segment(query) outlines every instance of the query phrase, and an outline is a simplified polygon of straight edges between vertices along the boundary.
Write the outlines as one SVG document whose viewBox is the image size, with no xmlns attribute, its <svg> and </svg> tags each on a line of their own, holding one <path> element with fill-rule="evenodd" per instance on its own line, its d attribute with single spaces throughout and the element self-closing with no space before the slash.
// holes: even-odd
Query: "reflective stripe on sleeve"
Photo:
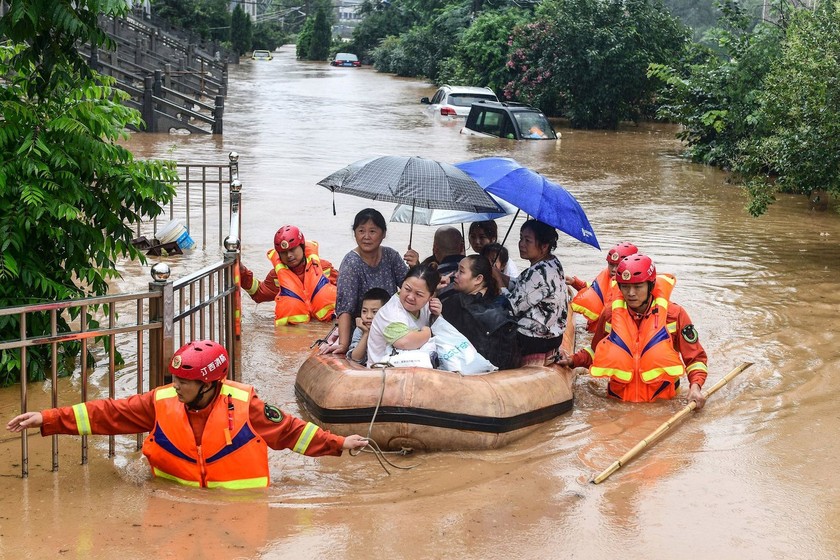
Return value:
<svg viewBox="0 0 840 560">
<path fill-rule="evenodd" d="M 696 362 L 686 367 L 686 373 L 690 373 L 696 371 L 701 371 L 708 372 L 707 364 L 700 362 Z"/>
<path fill-rule="evenodd" d="M 73 405 L 72 408 L 74 414 L 79 435 L 91 435 L 92 433 L 90 424 L 90 420 L 85 403 L 78 403 L 80 404 Z"/>
<path fill-rule="evenodd" d="M 308 421 L 297 442 L 292 450 L 297 453 L 304 455 L 307 449 L 319 428 L 318 426 Z"/>
<path fill-rule="evenodd" d="M 258 291 L 259 287 L 259 282 L 256 278 L 252 278 L 252 283 L 250 287 L 246 290 L 249 295 L 253 295 Z"/>
</svg>

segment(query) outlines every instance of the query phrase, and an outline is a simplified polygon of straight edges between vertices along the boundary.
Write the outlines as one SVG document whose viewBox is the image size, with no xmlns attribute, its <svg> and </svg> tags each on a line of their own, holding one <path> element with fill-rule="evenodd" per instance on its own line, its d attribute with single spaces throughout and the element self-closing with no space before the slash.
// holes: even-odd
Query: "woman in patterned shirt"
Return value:
<svg viewBox="0 0 840 560">
<path fill-rule="evenodd" d="M 524 364 L 555 353 L 561 342 L 566 325 L 568 310 L 568 295 L 562 265 L 552 252 L 557 246 L 558 234 L 554 228 L 537 220 L 532 219 L 525 222 L 521 227 L 519 245 L 520 257 L 529 261 L 531 265 L 515 279 L 511 279 L 507 284 L 509 292 L 507 296 L 518 324 L 518 340 Z"/>
</svg>

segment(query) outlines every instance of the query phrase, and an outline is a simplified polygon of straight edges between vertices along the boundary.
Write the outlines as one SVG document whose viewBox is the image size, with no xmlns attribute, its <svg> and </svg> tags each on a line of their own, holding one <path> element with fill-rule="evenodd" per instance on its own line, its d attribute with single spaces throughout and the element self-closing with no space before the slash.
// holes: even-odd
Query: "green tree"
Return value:
<svg viewBox="0 0 840 560">
<path fill-rule="evenodd" d="M 317 10 L 314 18 L 312 34 L 307 57 L 310 60 L 326 60 L 328 55 L 332 39 L 330 25 L 326 7 L 320 6 Z"/>
<path fill-rule="evenodd" d="M 592 128 L 615 128 L 621 120 L 635 120 L 652 112 L 651 101 L 657 85 L 646 77 L 648 65 L 653 62 L 674 63 L 683 52 L 687 43 L 688 30 L 655 0 L 546 0 L 537 10 L 536 20 L 515 30 L 512 41 L 513 51 L 508 66 L 514 77 L 505 89 L 506 97 L 537 105 L 547 113 L 567 115 L 573 127 Z"/>
<path fill-rule="evenodd" d="M 192 23 L 185 26 L 186 28 L 197 31 L 203 38 L 218 42 L 228 40 L 230 35 L 231 13 L 229 10 L 229 0 L 203 0 L 198 2 Z"/>
<path fill-rule="evenodd" d="M 198 0 L 150 0 L 150 6 L 152 14 L 167 21 L 175 27 L 190 28 L 190 24 L 197 9 Z"/>
<path fill-rule="evenodd" d="M 177 178 L 172 163 L 139 160 L 117 142 L 127 136 L 126 126 L 143 126 L 139 113 L 121 104 L 127 95 L 113 87 L 113 79 L 92 72 L 74 46 L 80 42 L 106 46 L 107 39 L 96 23 L 99 15 L 121 16 L 127 7 L 118 0 L 10 0 L 8 12 L 0 20 L 0 33 L 10 41 L 0 47 L 0 76 L 5 77 L 0 92 L 0 290 L 0 307 L 106 294 L 109 280 L 120 277 L 116 264 L 118 258 L 146 259 L 130 242 L 134 234 L 132 226 L 145 217 L 156 216 L 175 193 L 171 183 Z M 0 384 L 14 383 L 20 370 L 20 354 L 4 350 L 0 352 Z M 30 379 L 40 379 L 49 366 L 49 354 L 28 351 Z M 27 334 L 36 337 L 50 332 L 49 316 L 33 313 L 27 316 Z M 0 340 L 19 338 L 18 317 L 7 317 L 0 321 Z M 69 317 L 59 317 L 59 332 L 67 331 Z M 62 344 L 62 351 L 71 356 L 79 348 Z"/>
<path fill-rule="evenodd" d="M 152 13 L 157 17 L 165 20 L 175 27 L 182 28 L 193 32 L 204 39 L 221 42 L 227 39 L 229 35 L 230 17 L 229 0 L 151 0 L 150 5 Z"/>
<path fill-rule="evenodd" d="M 782 51 L 765 77 L 758 98 L 758 108 L 751 117 L 762 134 L 743 137 L 738 147 L 739 156 L 734 169 L 744 175 L 751 197 L 749 210 L 754 216 L 763 213 L 777 191 L 807 194 L 814 190 L 825 190 L 836 196 L 840 195 L 840 66 L 840 15 L 837 1 L 820 2 L 816 11 L 797 10 L 790 20 Z"/>
<path fill-rule="evenodd" d="M 238 4 L 234 9 L 231 17 L 230 38 L 231 43 L 235 52 L 240 56 L 251 50 L 252 46 L 252 26 L 250 18 Z"/>
<path fill-rule="evenodd" d="M 356 53 L 361 60 L 370 61 L 373 57 L 373 50 L 380 45 L 386 37 L 397 37 L 408 30 L 416 23 L 424 21 L 423 14 L 419 12 L 405 0 L 393 0 L 393 2 L 374 2 L 367 0 L 362 4 L 360 11 L 365 17 L 354 29 L 351 42 L 347 51 Z"/>
<path fill-rule="evenodd" d="M 462 33 L 469 21 L 469 12 L 465 6 L 453 4 L 442 9 L 426 24 L 414 26 L 400 36 L 398 42 L 384 43 L 373 51 L 374 65 L 377 70 L 396 73 L 401 76 L 423 76 L 437 82 L 442 62 L 453 53 Z M 387 48 L 398 48 L 401 54 L 392 56 L 387 52 Z M 383 57 L 389 61 L 388 66 L 379 60 Z"/>
<path fill-rule="evenodd" d="M 484 11 L 464 32 L 454 50 L 454 55 L 444 61 L 438 76 L 438 83 L 444 83 L 483 86 L 489 87 L 497 92 L 501 92 L 510 79 L 506 63 L 510 59 L 511 49 L 509 41 L 515 27 L 525 22 L 528 13 L 520 9 L 508 9 L 501 11 Z"/>
<path fill-rule="evenodd" d="M 755 117 L 763 81 L 775 61 L 779 58 L 785 35 L 784 28 L 775 24 L 763 23 L 752 29 L 751 17 L 734 0 L 720 3 L 721 17 L 717 26 L 710 31 L 709 36 L 714 38 L 717 50 L 696 46 L 680 65 L 652 64 L 648 72 L 666 84 L 660 93 L 658 116 L 682 124 L 678 137 L 686 143 L 688 155 L 692 160 L 729 169 L 735 165 L 739 151 L 738 144 L 745 138 L 763 135 L 759 121 Z"/>
<path fill-rule="evenodd" d="M 305 59 L 308 57 L 314 29 L 314 17 L 307 17 L 297 37 L 296 46 L 296 57 L 299 59 Z"/>
<path fill-rule="evenodd" d="M 269 21 L 259 22 L 254 25 L 253 30 L 252 46 L 256 49 L 263 49 L 273 51 L 278 47 L 284 45 L 289 36 L 283 29 L 281 21 L 271 20 Z"/>
</svg>

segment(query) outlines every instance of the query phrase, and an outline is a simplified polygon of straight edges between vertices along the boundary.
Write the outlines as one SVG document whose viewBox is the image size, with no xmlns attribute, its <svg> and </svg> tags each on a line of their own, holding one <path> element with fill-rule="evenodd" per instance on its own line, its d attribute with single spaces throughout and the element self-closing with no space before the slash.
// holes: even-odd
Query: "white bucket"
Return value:
<svg viewBox="0 0 840 560">
<path fill-rule="evenodd" d="M 174 220 L 169 222 L 165 227 L 158 232 L 157 237 L 161 244 L 172 242 L 176 242 L 183 249 L 192 249 L 195 245 L 195 241 L 191 238 L 187 229 L 183 222 L 179 220 Z"/>
</svg>

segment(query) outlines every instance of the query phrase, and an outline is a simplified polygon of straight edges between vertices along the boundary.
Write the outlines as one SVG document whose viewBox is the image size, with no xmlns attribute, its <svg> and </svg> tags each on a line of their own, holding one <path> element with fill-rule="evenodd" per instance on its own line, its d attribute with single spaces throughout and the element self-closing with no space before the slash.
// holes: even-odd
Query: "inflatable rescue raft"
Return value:
<svg viewBox="0 0 840 560">
<path fill-rule="evenodd" d="M 318 424 L 336 434 L 347 435 L 355 433 L 367 435 L 374 413 L 375 419 L 370 435 L 383 449 L 450 450 L 489 449 L 502 447 L 536 430 L 543 423 L 572 409 L 574 373 L 570 369 L 557 366 L 532 365 L 480 375 L 466 376 L 453 372 L 420 368 L 366 368 L 347 360 L 343 356 L 313 355 L 304 362 L 297 373 L 295 391 L 303 409 Z M 574 349 L 574 321 L 571 315 L 561 346 L 570 355 Z"/>
</svg>

